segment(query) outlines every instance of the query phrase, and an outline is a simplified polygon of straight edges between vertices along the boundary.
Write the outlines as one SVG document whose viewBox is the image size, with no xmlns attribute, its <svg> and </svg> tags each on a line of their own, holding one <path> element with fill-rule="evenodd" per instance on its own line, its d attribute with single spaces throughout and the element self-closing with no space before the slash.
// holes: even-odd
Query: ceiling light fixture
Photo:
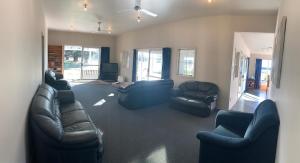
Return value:
<svg viewBox="0 0 300 163">
<path fill-rule="evenodd" d="M 208 3 L 212 3 L 212 0 L 208 0 Z"/>
<path fill-rule="evenodd" d="M 88 5 L 85 1 L 84 6 L 84 11 L 87 11 L 87 7 Z"/>
<path fill-rule="evenodd" d="M 141 21 L 141 17 L 139 15 L 137 18 L 137 22 L 140 23 Z"/>
</svg>

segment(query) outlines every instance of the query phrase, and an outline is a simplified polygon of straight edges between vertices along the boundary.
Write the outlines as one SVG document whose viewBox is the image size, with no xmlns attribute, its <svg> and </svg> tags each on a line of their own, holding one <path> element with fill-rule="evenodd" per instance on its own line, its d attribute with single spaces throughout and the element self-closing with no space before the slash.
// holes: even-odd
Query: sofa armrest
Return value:
<svg viewBox="0 0 300 163">
<path fill-rule="evenodd" d="M 56 80 L 64 79 L 63 78 L 63 74 L 59 73 L 55 73 Z"/>
<path fill-rule="evenodd" d="M 57 96 L 60 102 L 64 104 L 67 103 L 73 103 L 75 102 L 75 98 L 74 93 L 70 90 L 60 90 L 57 92 Z"/>
<path fill-rule="evenodd" d="M 209 104 L 216 101 L 217 99 L 217 95 L 209 95 L 205 97 L 205 101 L 208 105 Z"/>
<path fill-rule="evenodd" d="M 215 133 L 204 131 L 202 131 L 197 134 L 197 138 L 201 141 L 200 142 L 212 145 L 217 146 L 228 148 L 239 148 L 247 145 L 251 142 L 246 140 L 248 139 L 240 138 L 235 138 L 227 137 L 220 135 L 219 135 Z"/>
<path fill-rule="evenodd" d="M 221 125 L 236 132 L 240 134 L 238 135 L 244 135 L 249 125 L 253 118 L 253 114 L 251 113 L 236 112 L 230 111 L 219 111 L 216 118 L 216 127 L 220 125 Z"/>
<path fill-rule="evenodd" d="M 178 88 L 174 88 L 172 89 L 171 90 L 171 96 L 176 97 L 176 96 L 180 96 L 181 94 L 181 90 Z"/>
<path fill-rule="evenodd" d="M 64 80 L 56 80 L 55 83 L 57 85 L 69 85 L 68 81 Z"/>
</svg>

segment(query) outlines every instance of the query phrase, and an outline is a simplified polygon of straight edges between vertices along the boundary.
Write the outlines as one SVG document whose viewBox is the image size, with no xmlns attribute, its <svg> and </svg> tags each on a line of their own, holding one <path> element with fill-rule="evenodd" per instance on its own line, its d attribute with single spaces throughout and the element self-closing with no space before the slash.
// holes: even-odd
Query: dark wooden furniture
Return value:
<svg viewBox="0 0 300 163">
<path fill-rule="evenodd" d="M 63 47 L 59 45 L 60 46 L 56 45 L 49 45 L 48 48 L 48 68 L 53 71 L 59 73 L 63 74 Z"/>
</svg>

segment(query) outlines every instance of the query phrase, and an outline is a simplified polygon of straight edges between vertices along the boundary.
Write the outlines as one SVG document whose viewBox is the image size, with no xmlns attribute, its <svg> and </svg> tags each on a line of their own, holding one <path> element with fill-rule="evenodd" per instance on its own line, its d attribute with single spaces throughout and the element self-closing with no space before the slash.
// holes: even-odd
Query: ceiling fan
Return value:
<svg viewBox="0 0 300 163">
<path fill-rule="evenodd" d="M 134 9 L 135 10 L 138 12 L 140 12 L 147 15 L 154 17 L 155 17 L 159 16 L 155 13 L 141 7 L 141 0 L 136 0 L 136 3 Z"/>
<path fill-rule="evenodd" d="M 137 11 L 137 20 L 138 24 L 140 22 L 142 18 L 142 14 L 144 14 L 152 17 L 156 17 L 159 15 L 146 9 L 142 8 L 141 4 L 143 3 L 141 1 L 143 0 L 135 0 L 135 4 L 134 8 L 133 8 L 136 13 Z M 119 13 L 131 11 L 133 10 L 131 9 L 127 10 L 124 10 L 120 12 Z"/>
<path fill-rule="evenodd" d="M 99 20 L 98 25 L 97 31 L 100 32 L 106 32 L 110 34 L 111 34 L 112 30 L 111 27 L 108 27 L 108 29 L 103 29 L 102 26 L 102 22 L 100 21 Z"/>
</svg>

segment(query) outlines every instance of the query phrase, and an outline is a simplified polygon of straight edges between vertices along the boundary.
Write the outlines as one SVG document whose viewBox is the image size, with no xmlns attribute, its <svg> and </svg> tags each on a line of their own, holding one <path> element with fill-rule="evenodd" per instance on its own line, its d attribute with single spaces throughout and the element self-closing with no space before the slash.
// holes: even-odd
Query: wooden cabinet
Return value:
<svg viewBox="0 0 300 163">
<path fill-rule="evenodd" d="M 54 71 L 59 73 L 63 73 L 63 46 L 51 45 L 49 45 L 48 48 L 48 68 Z"/>
</svg>

